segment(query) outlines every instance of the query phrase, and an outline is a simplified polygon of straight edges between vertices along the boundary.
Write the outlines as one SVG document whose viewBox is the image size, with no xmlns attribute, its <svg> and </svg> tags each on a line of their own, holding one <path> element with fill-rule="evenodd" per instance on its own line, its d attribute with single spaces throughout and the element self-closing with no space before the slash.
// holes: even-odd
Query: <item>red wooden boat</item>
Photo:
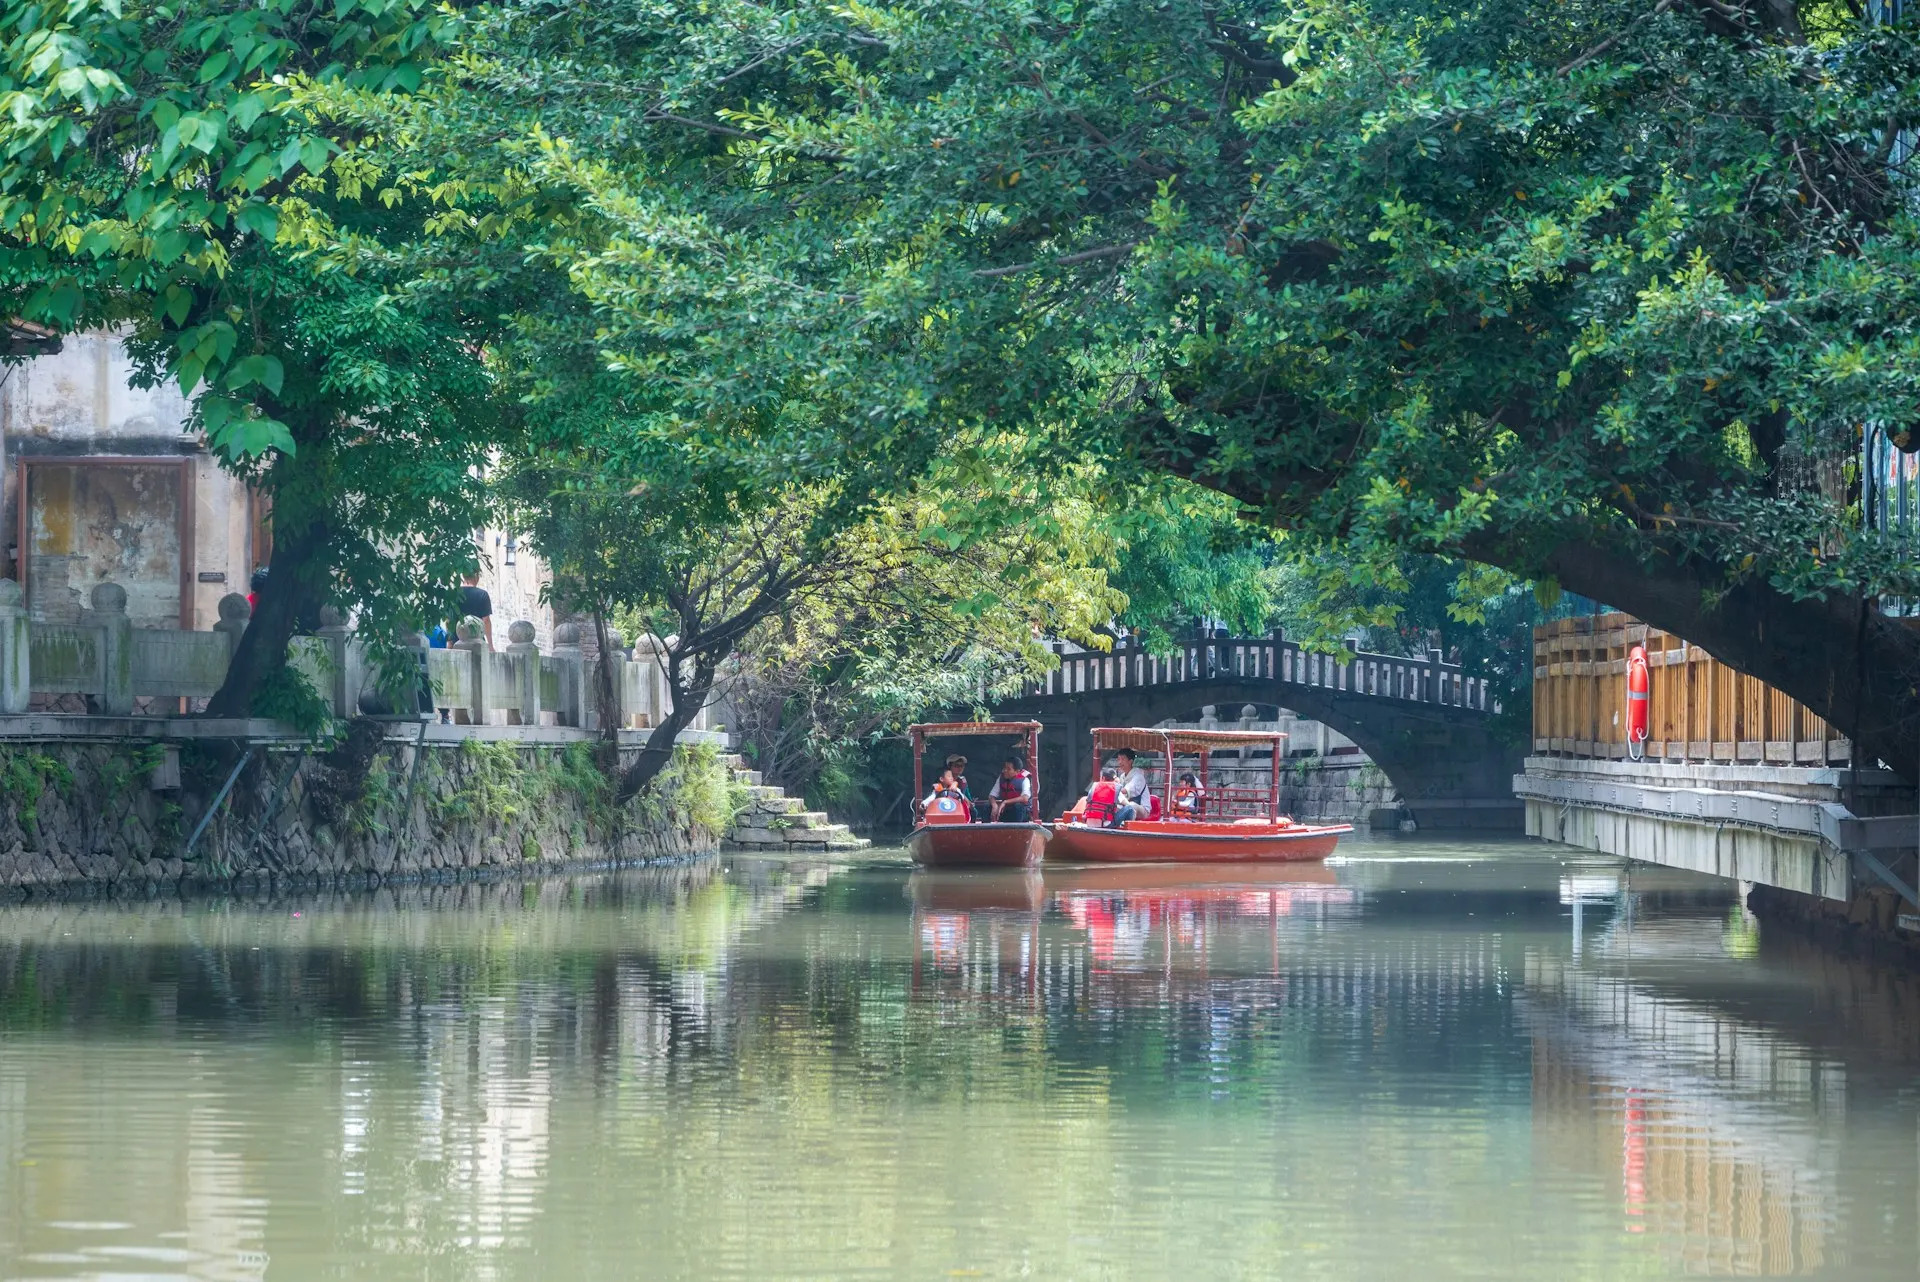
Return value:
<svg viewBox="0 0 1920 1282">
<path fill-rule="evenodd" d="M 1178 862 L 1191 863 L 1322 860 L 1332 853 L 1341 837 L 1352 832 L 1351 824 L 1306 825 L 1278 812 L 1278 791 L 1285 735 L 1274 732 L 1202 731 L 1150 728 L 1100 728 L 1093 732 L 1095 778 L 1107 753 L 1127 748 L 1138 754 L 1150 779 L 1159 783 L 1151 817 L 1135 818 L 1118 827 L 1093 825 L 1084 821 L 1084 803 L 1057 821 L 1046 850 L 1048 859 L 1100 863 Z M 1248 769 L 1243 765 L 1230 765 L 1216 773 L 1211 759 L 1216 752 L 1266 747 L 1266 787 L 1238 783 L 1233 776 Z M 1176 762 L 1183 757 L 1193 758 L 1203 795 L 1195 818 L 1174 817 Z"/>
<path fill-rule="evenodd" d="M 1035 867 L 1041 861 L 1051 829 L 1037 822 L 974 822 L 970 806 L 964 801 L 942 797 L 931 800 L 907 840 L 907 849 L 914 862 L 929 867 Z M 909 727 L 914 759 L 916 801 L 924 788 L 923 757 L 927 738 L 1015 736 L 1025 749 L 1033 797 L 1038 802 L 1038 738 L 1041 723 L 1030 722 L 978 722 L 917 724 Z"/>
</svg>

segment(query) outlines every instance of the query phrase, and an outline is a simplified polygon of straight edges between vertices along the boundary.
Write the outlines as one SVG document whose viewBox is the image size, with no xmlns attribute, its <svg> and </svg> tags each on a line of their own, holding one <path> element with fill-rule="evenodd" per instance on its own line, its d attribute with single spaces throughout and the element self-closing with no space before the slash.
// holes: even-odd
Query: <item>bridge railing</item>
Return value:
<svg viewBox="0 0 1920 1282">
<path fill-rule="evenodd" d="M 1628 756 L 1625 719 L 1627 655 L 1633 644 L 1646 647 L 1649 670 L 1649 738 L 1642 751 L 1648 759 L 1705 764 L 1751 762 L 1775 765 L 1827 766 L 1851 760 L 1851 744 L 1834 727 L 1786 694 L 1715 659 L 1699 646 L 1619 612 L 1553 621 L 1534 629 L 1533 747 L 1535 755 L 1611 759 Z"/>
<path fill-rule="evenodd" d="M 1466 675 L 1460 665 L 1444 662 L 1437 650 L 1422 658 L 1381 654 L 1350 649 L 1338 654 L 1306 650 L 1296 643 L 1276 638 L 1226 638 L 1184 643 L 1169 655 L 1155 655 L 1125 642 L 1111 652 L 1069 652 L 1057 645 L 1058 667 L 1024 687 L 1023 696 L 1034 698 L 1230 680 L 1269 682 L 1482 711 L 1498 710 L 1485 679 Z"/>
</svg>

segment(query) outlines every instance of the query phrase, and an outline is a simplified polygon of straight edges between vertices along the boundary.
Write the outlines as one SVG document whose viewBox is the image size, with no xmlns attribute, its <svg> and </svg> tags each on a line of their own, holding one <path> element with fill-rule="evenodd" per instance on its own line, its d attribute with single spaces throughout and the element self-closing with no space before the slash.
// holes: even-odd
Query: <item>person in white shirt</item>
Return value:
<svg viewBox="0 0 1920 1282">
<path fill-rule="evenodd" d="M 988 793 L 991 809 L 990 822 L 1026 823 L 1032 820 L 1032 798 L 1031 777 L 1018 757 L 1008 757 Z"/>
<path fill-rule="evenodd" d="M 1122 748 L 1115 754 L 1119 779 L 1119 804 L 1115 817 L 1116 824 L 1122 824 L 1132 819 L 1147 816 L 1150 812 L 1149 794 L 1150 788 L 1145 772 L 1137 766 L 1135 753 L 1130 749 Z"/>
</svg>

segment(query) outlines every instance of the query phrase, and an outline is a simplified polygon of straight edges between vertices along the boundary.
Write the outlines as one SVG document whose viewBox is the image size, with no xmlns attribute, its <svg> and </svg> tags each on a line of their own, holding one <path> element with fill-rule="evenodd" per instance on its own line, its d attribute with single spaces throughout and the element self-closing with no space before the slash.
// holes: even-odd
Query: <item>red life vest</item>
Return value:
<svg viewBox="0 0 1920 1282">
<path fill-rule="evenodd" d="M 1088 796 L 1085 814 L 1087 822 L 1092 825 L 1104 827 L 1111 824 L 1117 803 L 1118 793 L 1114 783 L 1102 781 L 1093 786 Z"/>
</svg>

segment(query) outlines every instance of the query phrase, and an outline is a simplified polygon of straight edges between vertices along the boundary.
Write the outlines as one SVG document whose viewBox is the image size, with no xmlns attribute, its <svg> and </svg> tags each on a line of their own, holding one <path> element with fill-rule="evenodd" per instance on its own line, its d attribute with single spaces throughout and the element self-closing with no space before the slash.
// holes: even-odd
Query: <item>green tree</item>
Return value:
<svg viewBox="0 0 1920 1282">
<path fill-rule="evenodd" d="M 192 422 L 221 462 L 271 497 L 275 538 L 268 585 L 210 712 L 245 716 L 259 687 L 283 673 L 287 638 L 327 601 L 358 608 L 374 633 L 420 623 L 474 560 L 468 537 L 486 508 L 481 469 L 514 420 L 497 402 L 483 358 L 488 322 L 500 310 L 498 265 L 446 236 L 423 248 L 424 211 L 380 198 L 351 154 L 357 123 L 328 132 L 300 95 L 326 86 L 380 97 L 413 91 L 457 24 L 426 0 L 312 0 L 14 3 L 4 5 L 6 42 L 0 56 L 0 303 L 12 315 L 67 330 L 106 323 L 127 326 L 140 378 L 176 382 L 192 400 Z"/>
<path fill-rule="evenodd" d="M 572 193 L 605 234 L 556 251 L 602 320 L 604 350 L 701 425 L 794 399 L 829 402 L 833 447 L 869 468 L 924 469 L 942 424 L 1060 425 L 1087 449 L 1199 480 L 1353 561 L 1384 566 L 1410 550 L 1465 557 L 1605 600 L 1705 645 L 1856 733 L 1865 751 L 1911 772 L 1920 713 L 1920 636 L 1874 609 L 1877 597 L 1920 595 L 1914 557 L 1859 518 L 1855 459 L 1862 425 L 1918 422 L 1916 225 L 1906 209 L 1903 138 L 1920 120 L 1920 63 L 1910 29 L 1871 26 L 1831 5 L 1678 0 L 1633 11 L 1601 0 L 1452 2 L 1105 0 L 1101 3 L 763 7 L 739 0 L 612 9 L 560 0 L 519 0 L 482 23 L 441 99 L 449 118 L 514 139 L 528 184 Z"/>
</svg>

